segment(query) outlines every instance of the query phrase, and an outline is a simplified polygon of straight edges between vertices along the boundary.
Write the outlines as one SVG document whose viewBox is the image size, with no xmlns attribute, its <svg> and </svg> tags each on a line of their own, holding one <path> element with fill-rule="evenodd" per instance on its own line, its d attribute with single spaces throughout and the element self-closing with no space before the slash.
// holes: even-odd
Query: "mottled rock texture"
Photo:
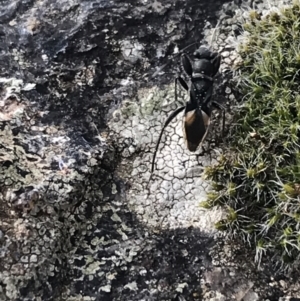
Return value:
<svg viewBox="0 0 300 301">
<path fill-rule="evenodd" d="M 194 42 L 200 43 L 205 34 L 208 40 L 218 20 L 222 20 L 213 47 L 221 52 L 223 61 L 217 83 L 216 95 L 230 108 L 235 99 L 226 85 L 229 76 L 226 70 L 230 70 L 236 59 L 232 39 L 241 32 L 237 23 L 249 3 L 218 1 L 104 1 L 8 0 L 1 2 L 0 17 L 0 241 L 0 300 L 7 300 L 182 300 L 250 300 L 277 300 L 288 292 L 296 297 L 297 284 L 291 284 L 286 280 L 270 279 L 274 272 L 263 270 L 258 274 L 246 251 L 226 245 L 214 236 L 213 223 L 222 215 L 221 211 L 207 212 L 200 209 L 198 205 L 209 186 L 201 177 L 201 166 L 209 164 L 218 154 L 190 156 L 184 148 L 179 123 L 174 122 L 163 140 L 164 149 L 158 156 L 158 167 L 152 182 L 148 183 L 150 163 L 158 133 L 167 114 L 178 105 L 174 103 L 172 82 L 180 60 L 171 54 Z M 216 148 L 220 133 L 212 134 L 208 149 Z M 167 63 L 163 70 L 157 69 Z"/>
</svg>

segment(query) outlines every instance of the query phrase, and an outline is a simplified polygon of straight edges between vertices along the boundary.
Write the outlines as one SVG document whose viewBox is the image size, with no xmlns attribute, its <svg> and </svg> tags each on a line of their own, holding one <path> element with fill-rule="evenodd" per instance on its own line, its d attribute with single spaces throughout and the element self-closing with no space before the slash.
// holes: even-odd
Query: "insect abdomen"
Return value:
<svg viewBox="0 0 300 301">
<path fill-rule="evenodd" d="M 209 124 L 209 118 L 206 113 L 197 108 L 197 109 L 190 111 L 185 113 L 184 124 L 184 128 L 183 130 L 188 150 L 192 152 L 195 152 L 205 137 L 207 133 L 207 129 Z"/>
</svg>

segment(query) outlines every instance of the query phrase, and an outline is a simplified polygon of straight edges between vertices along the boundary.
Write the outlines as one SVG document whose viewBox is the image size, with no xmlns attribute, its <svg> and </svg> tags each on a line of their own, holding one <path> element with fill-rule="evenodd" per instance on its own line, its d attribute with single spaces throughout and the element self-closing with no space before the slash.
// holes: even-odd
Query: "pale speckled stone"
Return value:
<svg viewBox="0 0 300 301">
<path fill-rule="evenodd" d="M 22 256 L 21 259 L 22 264 L 23 263 L 27 263 L 29 259 L 29 257 L 27 256 Z"/>
<path fill-rule="evenodd" d="M 38 260 L 37 255 L 31 255 L 30 258 L 30 262 L 32 263 L 36 263 Z"/>
<path fill-rule="evenodd" d="M 165 217 L 163 225 L 174 228 L 174 220 L 171 216 L 178 217 L 176 220 L 176 225 L 185 226 L 190 226 L 189 215 L 191 220 L 197 220 L 197 225 L 201 225 L 204 231 L 209 231 L 215 232 L 214 228 L 211 223 L 207 223 L 208 214 L 203 215 L 199 207 L 199 199 L 205 196 L 204 189 L 207 189 L 208 185 L 201 177 L 204 168 L 199 167 L 198 161 L 195 155 L 188 152 L 182 136 L 182 114 L 179 114 L 175 120 L 171 122 L 169 127 L 164 132 L 157 154 L 155 165 L 156 169 L 147 189 L 149 189 L 149 195 L 144 201 L 140 201 L 144 191 L 139 190 L 136 182 L 141 183 L 149 180 L 146 177 L 146 172 L 141 173 L 139 166 L 139 159 L 143 162 L 148 161 L 148 168 L 150 168 L 151 155 L 148 154 L 140 158 L 135 158 L 133 170 L 131 174 L 134 179 L 134 189 L 127 195 L 131 205 L 137 212 L 141 213 L 140 207 L 144 203 L 143 207 L 148 219 L 143 218 L 144 222 L 151 224 L 156 220 L 162 220 L 156 215 L 160 215 Z M 113 129 L 118 132 L 118 127 L 122 127 L 121 135 L 129 137 L 130 131 L 128 130 L 132 127 L 131 136 L 135 138 L 137 145 L 141 145 L 146 140 L 156 143 L 161 129 L 161 125 L 165 120 L 167 114 L 157 111 L 151 116 L 128 116 L 119 126 L 116 122 L 109 124 Z M 150 95 L 139 99 L 142 107 L 144 102 L 150 103 L 152 97 L 159 94 L 160 88 L 150 89 Z M 145 132 L 141 135 L 137 135 L 139 128 L 139 122 L 146 128 L 153 122 L 160 124 L 160 125 Z M 165 96 L 162 102 L 163 106 L 172 108 L 175 103 L 168 103 Z M 177 206 L 177 202 L 184 202 L 187 206 L 181 205 L 183 209 L 174 210 Z M 174 87 L 173 85 L 166 88 L 166 92 L 169 88 L 172 96 L 168 98 L 173 100 L 172 95 Z M 162 178 L 154 177 L 158 172 Z M 211 226 L 211 230 L 209 230 L 208 224 Z M 145 88 L 144 95 L 147 95 Z M 158 203 L 161 208 L 157 208 Z M 203 164 L 209 165 L 209 162 Z"/>
<path fill-rule="evenodd" d="M 225 51 L 220 54 L 225 58 L 226 58 L 231 54 L 227 51 Z"/>
<path fill-rule="evenodd" d="M 244 296 L 243 301 L 257 301 L 259 300 L 259 296 L 256 292 L 252 291 L 250 291 Z"/>
</svg>

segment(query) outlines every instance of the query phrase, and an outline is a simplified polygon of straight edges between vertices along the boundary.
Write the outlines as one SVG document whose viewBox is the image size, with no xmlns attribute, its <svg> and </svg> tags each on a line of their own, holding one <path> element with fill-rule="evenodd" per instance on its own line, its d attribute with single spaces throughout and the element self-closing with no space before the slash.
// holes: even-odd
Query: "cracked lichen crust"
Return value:
<svg viewBox="0 0 300 301">
<path fill-rule="evenodd" d="M 178 87 L 179 96 L 175 103 L 175 85 L 172 83 L 164 86 L 141 89 L 137 95 L 137 99 L 124 101 L 120 108 L 113 113 L 109 126 L 120 145 L 124 168 L 120 170 L 120 175 L 128 180 L 131 186 L 127 193 L 126 199 L 130 207 L 138 216 L 141 221 L 155 228 L 163 229 L 194 226 L 209 234 L 214 233 L 214 223 L 222 217 L 222 211 L 217 209 L 207 210 L 200 208 L 199 204 L 206 199 L 207 193 L 210 189 L 209 183 L 202 177 L 204 168 L 214 163 L 221 151 L 216 142 L 222 140 L 221 134 L 222 114 L 216 110 L 213 113 L 213 121 L 206 141 L 203 146 L 205 151 L 200 147 L 195 153 L 190 153 L 187 149 L 183 134 L 183 113 L 178 114 L 165 130 L 157 154 L 154 173 L 150 173 L 154 148 L 163 125 L 169 114 L 177 108 L 185 104 L 187 99 L 187 94 L 182 88 Z M 227 94 L 222 92 L 226 87 L 226 77 L 223 70 L 230 70 L 236 59 L 234 51 L 226 49 L 226 34 L 222 29 L 217 28 L 216 40 L 213 45 L 225 45 L 218 48 L 222 59 L 220 73 L 214 84 L 216 91 L 213 96 L 213 100 L 226 104 L 233 103 L 234 97 L 230 92 L 230 87 L 226 89 Z M 126 170 L 126 166 L 130 166 L 130 160 L 133 160 L 132 167 Z M 206 32 L 212 34 L 214 28 Z M 175 60 L 179 65 L 179 59 Z"/>
<path fill-rule="evenodd" d="M 177 264 L 175 276 L 173 262 L 180 258 L 190 266 L 191 258 L 180 249 L 174 250 L 178 243 L 192 244 L 195 236 L 199 244 L 193 244 L 193 249 L 201 249 L 201 244 L 207 240 L 199 232 L 185 239 L 185 233 L 167 233 L 163 236 L 144 239 L 150 234 L 138 224 L 123 197 L 126 188 L 113 172 L 118 160 L 113 149 L 106 145 L 105 134 L 102 130 L 110 102 L 118 103 L 129 89 L 114 87 L 131 83 L 136 71 L 144 72 L 147 67 L 147 60 L 144 56 L 145 67 L 135 68 L 127 62 L 138 64 L 140 55 L 145 53 L 139 43 L 121 44 L 138 30 L 139 36 L 157 35 L 162 18 L 153 27 L 143 26 L 151 8 L 127 3 L 114 6 L 106 15 L 100 10 L 109 7 L 111 1 L 96 2 L 86 1 L 16 1 L 3 4 L 1 20 L 8 23 L 0 27 L 1 36 L 4 42 L 1 46 L 1 119 L 1 185 L 0 256 L 0 300 L 81 300 L 106 299 L 109 293 L 115 299 L 135 293 L 139 299 L 141 283 L 138 278 L 143 276 L 144 296 L 151 296 L 158 290 L 166 299 L 184 291 L 188 283 L 198 296 L 199 272 L 193 270 L 188 274 Z M 160 46 L 166 49 L 170 42 L 180 40 L 184 34 L 178 26 L 185 14 L 184 10 L 168 14 L 167 29 L 170 39 L 160 39 Z M 165 13 L 174 3 L 161 7 L 157 3 L 154 8 L 155 18 Z M 129 45 L 139 48 L 124 59 L 118 56 L 122 50 L 126 56 Z M 157 261 L 155 250 L 163 251 L 164 264 Z M 200 272 L 202 262 L 201 258 L 193 266 Z M 147 50 L 152 51 L 157 46 L 147 43 Z M 132 18 L 143 27 L 131 26 Z M 125 33 L 119 23 L 129 26 Z M 161 275 L 161 280 L 157 283 L 156 275 Z M 164 278 L 172 279 L 169 285 Z M 127 71 L 128 78 L 123 79 Z"/>
<path fill-rule="evenodd" d="M 0 105 L 1 131 L 0 156 L 1 160 L 0 241 L 0 299 L 17 301 L 88 300 L 149 300 L 232 300 L 245 295 L 256 296 L 249 278 L 260 288 L 259 295 L 267 298 L 272 286 L 264 281 L 246 265 L 241 271 L 229 261 L 227 274 L 223 271 L 224 257 L 219 247 L 210 259 L 209 253 L 214 242 L 207 234 L 212 233 L 212 225 L 220 212 L 210 214 L 197 207 L 209 184 L 201 179 L 202 165 L 212 164 L 208 155 L 197 158 L 187 152 L 182 136 L 182 115 L 168 129 L 159 150 L 159 162 L 151 183 L 147 186 L 151 160 L 158 133 L 167 115 L 179 105 L 174 102 L 174 85 L 162 85 L 170 80 L 159 71 L 157 78 L 149 78 L 149 69 L 165 64 L 171 47 L 177 44 L 179 49 L 200 38 L 207 15 L 212 21 L 224 1 L 157 1 L 99 1 L 7 0 L 1 9 L 0 20 L 10 24 L 0 26 L 1 44 L 1 94 Z M 221 13 L 225 14 L 214 50 L 220 51 L 223 58 L 222 73 L 235 59 L 228 38 L 233 35 L 236 14 L 243 15 L 237 6 L 232 3 Z M 134 98 L 135 90 L 146 81 L 151 88 L 140 89 L 138 98 Z M 229 88 L 225 90 L 230 106 L 234 99 Z M 218 118 L 218 111 L 214 113 L 215 125 L 220 124 Z M 121 108 L 110 116 L 108 112 L 114 111 L 117 103 Z M 210 271 L 211 263 L 222 266 L 222 272 L 217 266 Z M 212 132 L 210 149 L 214 147 L 214 132 Z M 212 160 L 218 156 L 218 152 L 212 152 Z M 145 205 L 148 193 L 152 201 Z M 213 30 L 205 29 L 208 38 Z M 184 103 L 184 92 L 178 102 Z M 109 129 L 103 129 L 109 119 Z M 225 94 L 218 89 L 216 96 Z M 224 291 L 229 284 L 232 289 Z M 10 98 L 3 96 L 15 94 Z"/>
<path fill-rule="evenodd" d="M 46 299 L 48 294 L 54 294 L 48 279 L 55 278 L 63 280 L 66 272 L 65 268 L 66 256 L 72 247 L 71 237 L 80 227 L 72 214 L 80 196 L 75 190 L 79 188 L 75 183 L 84 182 L 84 174 L 101 160 L 105 150 L 100 147 L 92 152 L 87 152 L 86 147 L 78 145 L 74 146 L 65 130 L 59 127 L 41 124 L 41 117 L 47 115 L 48 111 L 43 111 L 34 106 L 22 95 L 22 91 L 29 91 L 35 88 L 34 84 L 24 82 L 15 78 L 0 78 L 1 88 L 0 116 L 1 120 L 0 135 L 0 212 L 0 230 L 3 235 L 0 240 L 0 266 L 1 300 L 18 300 L 22 291 L 30 290 L 30 286 L 34 285 L 37 295 L 39 290 L 44 291 L 41 296 Z M 76 162 L 75 157 L 80 158 L 80 163 Z"/>
</svg>

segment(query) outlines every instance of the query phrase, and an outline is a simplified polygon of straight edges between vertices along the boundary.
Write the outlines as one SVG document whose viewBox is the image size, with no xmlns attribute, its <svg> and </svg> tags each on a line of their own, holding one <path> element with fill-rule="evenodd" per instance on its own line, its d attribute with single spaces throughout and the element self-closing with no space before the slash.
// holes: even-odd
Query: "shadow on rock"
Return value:
<svg viewBox="0 0 300 301">
<path fill-rule="evenodd" d="M 96 300 L 202 300 L 202 295 L 200 282 L 203 270 L 211 265 L 209 250 L 213 244 L 213 240 L 204 235 L 197 229 L 178 229 L 154 233 L 141 225 L 127 207 L 115 200 L 111 200 L 96 213 L 98 205 L 92 209 L 94 213 L 85 232 L 75 240 L 81 242 L 75 247 L 74 255 L 69 257 L 70 268 L 69 279 L 69 296 L 78 297 L 92 297 Z"/>
</svg>

